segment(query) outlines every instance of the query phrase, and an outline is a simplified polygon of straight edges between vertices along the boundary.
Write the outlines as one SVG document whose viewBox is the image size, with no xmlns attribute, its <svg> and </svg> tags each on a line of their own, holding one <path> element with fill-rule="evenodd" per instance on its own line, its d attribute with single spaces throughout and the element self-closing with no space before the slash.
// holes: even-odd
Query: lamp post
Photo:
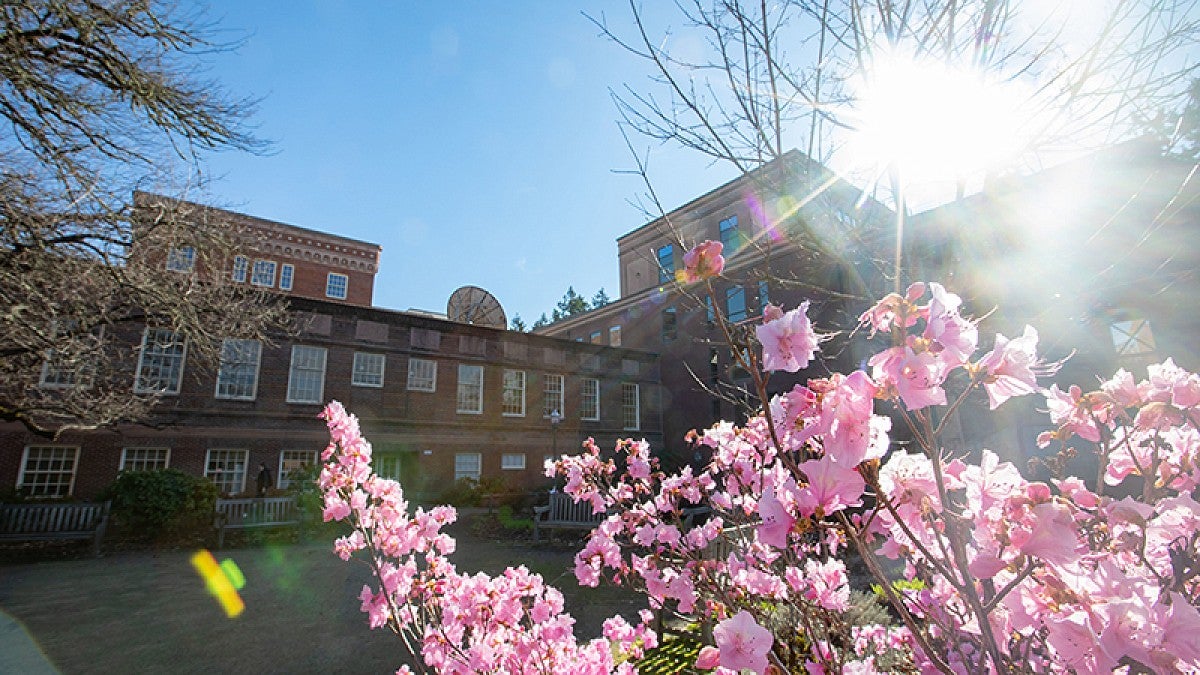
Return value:
<svg viewBox="0 0 1200 675">
<path fill-rule="evenodd" d="M 561 413 L 556 409 L 549 414 L 552 430 L 552 452 L 556 459 L 557 457 L 557 431 L 562 419 Z"/>
</svg>

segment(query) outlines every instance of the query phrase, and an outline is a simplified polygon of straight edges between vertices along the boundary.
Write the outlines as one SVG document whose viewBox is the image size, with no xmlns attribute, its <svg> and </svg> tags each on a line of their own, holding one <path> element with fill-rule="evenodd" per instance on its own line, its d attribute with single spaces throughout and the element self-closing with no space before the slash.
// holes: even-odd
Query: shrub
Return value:
<svg viewBox="0 0 1200 675">
<path fill-rule="evenodd" d="M 114 482 L 100 494 L 101 499 L 112 501 L 112 515 L 123 531 L 134 538 L 152 540 L 175 540 L 205 533 L 211 524 L 218 492 L 216 486 L 206 478 L 194 476 L 175 469 L 156 471 L 123 471 Z"/>
</svg>

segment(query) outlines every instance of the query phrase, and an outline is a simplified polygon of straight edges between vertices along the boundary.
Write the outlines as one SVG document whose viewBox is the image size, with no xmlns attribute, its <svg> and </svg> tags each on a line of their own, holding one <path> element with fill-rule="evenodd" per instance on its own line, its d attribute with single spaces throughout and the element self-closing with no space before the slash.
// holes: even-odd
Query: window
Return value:
<svg viewBox="0 0 1200 675">
<path fill-rule="evenodd" d="M 524 371 L 514 370 L 505 370 L 503 376 L 502 415 L 522 417 L 525 415 L 525 389 L 526 379 Z"/>
<path fill-rule="evenodd" d="M 359 352 L 355 352 L 353 364 L 351 384 L 355 386 L 379 388 L 384 386 L 385 355 Z"/>
<path fill-rule="evenodd" d="M 549 418 L 556 410 L 561 416 L 564 412 L 564 376 L 559 374 L 544 374 L 543 379 L 543 390 L 544 394 L 543 409 L 543 417 Z"/>
<path fill-rule="evenodd" d="M 327 279 L 327 284 L 325 296 L 336 299 L 346 299 L 348 288 L 348 278 L 345 274 L 329 273 Z"/>
<path fill-rule="evenodd" d="M 234 258 L 231 276 L 231 280 L 235 282 L 242 283 L 246 282 L 248 267 L 248 258 L 239 255 Z"/>
<path fill-rule="evenodd" d="M 209 449 L 207 455 L 204 475 L 211 480 L 222 494 L 237 494 L 243 492 L 245 488 L 246 469 L 248 450 L 222 449 Z"/>
<path fill-rule="evenodd" d="M 280 454 L 278 476 L 276 484 L 279 489 L 286 489 L 291 485 L 290 474 L 295 471 L 304 469 L 316 465 L 317 459 L 317 451 L 309 450 L 282 450 Z"/>
<path fill-rule="evenodd" d="M 291 403 L 314 403 L 318 404 L 322 402 L 326 359 L 326 348 L 296 345 L 292 349 L 291 361 L 286 402 Z"/>
<path fill-rule="evenodd" d="M 704 299 L 705 303 L 706 321 L 709 325 L 715 324 L 716 316 L 713 301 L 711 296 L 705 295 Z"/>
<path fill-rule="evenodd" d="M 156 471 L 168 468 L 169 462 L 170 449 L 163 447 L 128 447 L 123 449 L 119 467 L 119 471 Z"/>
<path fill-rule="evenodd" d="M 17 485 L 18 491 L 29 497 L 43 497 L 58 498 L 70 496 L 73 492 L 73 487 L 79 451 L 79 447 L 43 446 L 27 446 L 25 450 Z"/>
<path fill-rule="evenodd" d="M 136 393 L 171 394 L 179 394 L 186 351 L 186 343 L 182 336 L 171 330 L 147 327 L 144 332 L 134 389 Z"/>
<path fill-rule="evenodd" d="M 738 323 L 747 319 L 747 313 L 745 293 L 743 288 L 739 286 L 731 287 L 726 290 L 726 315 L 729 322 Z"/>
<path fill-rule="evenodd" d="M 48 351 L 42 367 L 39 383 L 39 387 L 55 389 L 71 388 L 83 383 L 87 380 L 90 369 L 82 367 L 60 352 L 52 349 Z"/>
<path fill-rule="evenodd" d="M 1118 356 L 1125 357 L 1134 357 L 1152 355 L 1155 350 L 1155 342 L 1149 322 L 1143 319 L 1130 320 L 1114 322 L 1110 327 L 1114 348 Z"/>
<path fill-rule="evenodd" d="M 719 237 L 723 247 L 723 254 L 727 256 L 731 255 L 739 249 L 743 243 L 740 231 L 738 225 L 738 217 L 735 215 L 719 222 Z"/>
<path fill-rule="evenodd" d="M 592 378 L 586 378 L 581 381 L 581 419 L 595 421 L 600 419 L 600 393 L 599 380 Z"/>
<path fill-rule="evenodd" d="M 167 257 L 166 268 L 171 271 L 182 272 L 190 272 L 194 269 L 195 261 L 195 248 L 191 246 L 174 247 L 170 250 Z"/>
<path fill-rule="evenodd" d="M 466 479 L 479 480 L 481 475 L 481 453 L 456 453 L 455 458 L 455 481 Z"/>
<path fill-rule="evenodd" d="M 769 286 L 768 282 L 765 280 L 760 280 L 758 283 L 759 309 L 760 313 L 770 303 Z M 838 286 L 838 288 L 844 288 L 844 286 Z"/>
<path fill-rule="evenodd" d="M 664 342 L 669 342 L 677 339 L 677 315 L 676 310 L 673 306 L 662 311 L 662 338 Z"/>
<path fill-rule="evenodd" d="M 413 391 L 436 392 L 436 381 L 437 367 L 436 361 L 417 358 L 409 358 L 407 389 Z"/>
<path fill-rule="evenodd" d="M 597 330 L 590 333 L 589 340 L 590 344 L 602 344 L 601 337 L 602 339 L 602 334 L 600 330 Z"/>
<path fill-rule="evenodd" d="M 667 245 L 657 249 L 656 254 L 657 262 L 659 269 L 659 283 L 668 283 L 674 280 L 675 276 L 674 249 L 672 245 Z"/>
<path fill-rule="evenodd" d="M 255 260 L 253 264 L 253 269 L 251 277 L 251 284 L 256 286 L 267 287 L 273 287 L 275 283 L 276 262 L 267 260 Z"/>
<path fill-rule="evenodd" d="M 618 347 L 622 345 L 622 341 L 621 326 L 614 326 L 609 328 L 609 346 Z"/>
<path fill-rule="evenodd" d="M 505 453 L 502 455 L 501 470 L 524 470 L 526 467 L 526 455 L 523 453 Z"/>
<path fill-rule="evenodd" d="M 293 289 L 294 265 L 290 264 L 283 264 L 280 271 L 279 286 L 281 290 L 289 291 Z"/>
<path fill-rule="evenodd" d="M 624 430 L 640 430 L 640 398 L 639 385 L 634 383 L 622 383 L 622 402 L 623 424 Z"/>
<path fill-rule="evenodd" d="M 217 377 L 215 397 L 219 399 L 254 400 L 256 396 L 256 391 L 261 355 L 261 343 L 256 340 L 225 339 L 222 344 L 219 369 Z"/>
<path fill-rule="evenodd" d="M 460 364 L 458 368 L 457 413 L 478 414 L 483 413 L 483 366 Z"/>
</svg>

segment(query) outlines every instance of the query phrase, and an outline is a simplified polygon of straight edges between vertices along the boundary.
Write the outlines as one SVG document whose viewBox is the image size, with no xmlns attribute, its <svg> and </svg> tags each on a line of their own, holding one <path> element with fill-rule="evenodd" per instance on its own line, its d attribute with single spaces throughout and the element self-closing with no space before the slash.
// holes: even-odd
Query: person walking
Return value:
<svg viewBox="0 0 1200 675">
<path fill-rule="evenodd" d="M 272 484 L 272 479 L 271 472 L 264 463 L 260 463 L 260 466 L 257 478 L 257 497 L 265 497 Z"/>
</svg>

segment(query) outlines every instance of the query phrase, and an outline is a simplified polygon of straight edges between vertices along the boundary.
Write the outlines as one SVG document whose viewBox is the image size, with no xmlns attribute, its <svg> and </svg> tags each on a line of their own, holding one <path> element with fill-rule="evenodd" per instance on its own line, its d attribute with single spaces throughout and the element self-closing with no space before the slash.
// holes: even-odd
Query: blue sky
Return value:
<svg viewBox="0 0 1200 675">
<path fill-rule="evenodd" d="M 625 2 L 356 2 L 328 0 L 281 2 L 213 1 L 210 14 L 226 32 L 247 37 L 239 51 L 211 57 L 209 75 L 235 93 L 264 97 L 255 121 L 259 135 L 275 144 L 267 157 L 227 152 L 208 159 L 208 197 L 213 203 L 260 217 L 382 244 L 381 272 L 376 276 L 375 305 L 388 308 L 443 311 L 451 291 L 467 283 L 487 288 L 497 296 L 511 318 L 516 313 L 529 323 L 548 312 L 570 285 L 588 298 L 602 286 L 614 298 L 619 294 L 615 238 L 646 222 L 630 201 L 645 189 L 638 177 L 613 173 L 633 164 L 618 129 L 609 90 L 627 83 L 646 89 L 644 65 L 605 39 L 583 15 L 605 13 L 612 24 L 629 22 Z M 639 148 L 653 147 L 650 172 L 664 206 L 675 207 L 734 177 L 730 167 L 710 165 L 703 157 L 636 139 Z"/>
</svg>

